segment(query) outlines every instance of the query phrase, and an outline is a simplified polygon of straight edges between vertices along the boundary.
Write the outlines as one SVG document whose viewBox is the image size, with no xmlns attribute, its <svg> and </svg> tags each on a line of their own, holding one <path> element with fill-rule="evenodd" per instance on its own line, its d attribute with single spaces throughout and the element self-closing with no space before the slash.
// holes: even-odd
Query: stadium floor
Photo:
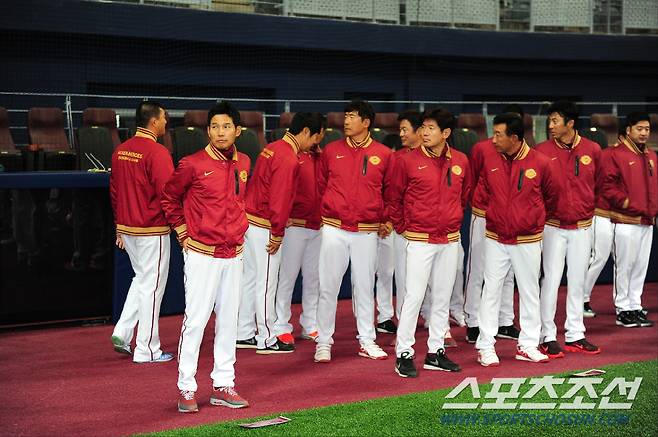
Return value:
<svg viewBox="0 0 658 437">
<path fill-rule="evenodd" d="M 177 387 L 177 361 L 161 364 L 133 365 L 128 357 L 116 354 L 110 345 L 111 326 L 54 329 L 0 334 L 0 403 L 0 433 L 4 435 L 121 435 L 170 429 L 307 408 L 451 387 L 467 376 L 476 376 L 479 382 L 487 382 L 493 377 L 531 376 L 626 362 L 658 359 L 658 327 L 627 329 L 615 326 L 610 284 L 594 289 L 592 306 L 600 315 L 586 321 L 588 339 L 602 348 L 602 354 L 595 356 L 572 354 L 546 364 L 532 364 L 514 360 L 515 341 L 502 340 L 496 345 L 502 366 L 486 369 L 477 364 L 474 348 L 464 341 L 465 328 L 453 327 L 452 332 L 460 346 L 449 350 L 449 357 L 462 366 L 462 372 L 455 374 L 421 370 L 417 379 L 402 379 L 393 372 L 394 356 L 391 335 L 378 335 L 378 341 L 390 355 L 388 359 L 380 362 L 357 357 L 358 346 L 350 300 L 340 301 L 332 364 L 316 364 L 312 362 L 313 343 L 298 339 L 298 349 L 294 354 L 260 356 L 252 350 L 238 350 L 236 389 L 253 404 L 249 409 L 237 410 L 209 406 L 208 399 L 211 391 L 209 375 L 212 364 L 212 320 L 208 326 L 201 352 L 197 376 L 200 413 L 183 415 L 176 411 Z M 182 316 L 162 317 L 160 328 L 164 350 L 175 352 Z M 647 284 L 643 298 L 644 305 L 650 312 L 649 318 L 655 321 L 658 310 L 658 284 Z M 419 365 L 426 352 L 427 331 L 419 327 L 417 336 L 416 359 Z M 558 307 L 558 334 L 563 333 L 565 287 L 562 287 Z M 300 310 L 299 305 L 293 305 L 293 316 L 296 320 Z"/>
</svg>

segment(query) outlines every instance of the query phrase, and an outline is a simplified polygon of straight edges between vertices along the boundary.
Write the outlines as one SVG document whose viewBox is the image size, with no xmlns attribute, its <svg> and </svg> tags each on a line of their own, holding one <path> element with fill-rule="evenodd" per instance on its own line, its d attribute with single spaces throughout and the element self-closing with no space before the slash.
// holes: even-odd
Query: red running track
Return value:
<svg viewBox="0 0 658 437">
<path fill-rule="evenodd" d="M 211 390 L 210 374 L 212 362 L 211 322 L 204 338 L 197 377 L 200 412 L 196 414 L 181 414 L 176 411 L 177 389 L 177 362 L 136 366 L 128 357 L 114 353 L 110 342 L 111 326 L 43 330 L 0 334 L 0 435 L 122 435 L 184 427 L 408 393 L 453 387 L 466 376 L 476 376 L 483 384 L 493 377 L 528 376 L 658 358 L 658 327 L 629 329 L 615 326 L 610 286 L 599 286 L 594 290 L 592 306 L 599 312 L 598 318 L 586 319 L 587 339 L 603 348 L 602 354 L 595 356 L 572 354 L 546 364 L 519 362 L 514 359 L 515 342 L 503 339 L 496 344 L 502 366 L 486 370 L 477 363 L 475 349 L 464 341 L 465 328 L 453 328 L 452 332 L 459 343 L 458 348 L 449 348 L 449 356 L 463 367 L 461 373 L 422 371 L 421 361 L 426 353 L 427 330 L 418 328 L 416 358 L 420 373 L 417 379 L 402 379 L 394 373 L 394 353 L 390 335 L 378 335 L 378 341 L 390 355 L 388 360 L 374 361 L 357 356 L 358 346 L 350 301 L 340 301 L 332 363 L 315 365 L 312 360 L 314 348 L 310 341 L 298 340 L 298 350 L 292 354 L 259 356 L 252 350 L 238 350 L 236 389 L 253 404 L 250 408 L 239 410 L 210 406 L 208 400 Z M 161 318 L 160 332 L 165 350 L 176 351 L 182 316 Z M 658 284 L 647 284 L 642 301 L 655 321 L 658 310 Z M 563 287 L 558 307 L 559 335 L 563 334 L 564 291 Z M 300 308 L 296 304 L 293 312 L 296 321 Z"/>
</svg>

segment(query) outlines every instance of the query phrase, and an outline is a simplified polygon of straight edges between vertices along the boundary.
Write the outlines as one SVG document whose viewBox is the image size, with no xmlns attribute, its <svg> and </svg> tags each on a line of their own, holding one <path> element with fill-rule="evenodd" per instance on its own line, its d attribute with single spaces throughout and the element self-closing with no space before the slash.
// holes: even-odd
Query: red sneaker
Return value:
<svg viewBox="0 0 658 437">
<path fill-rule="evenodd" d="M 215 405 L 219 405 L 224 406 L 235 409 L 248 407 L 249 405 L 248 401 L 243 398 L 235 391 L 233 387 L 213 387 L 213 393 L 210 398 L 210 404 Z"/>
<path fill-rule="evenodd" d="M 290 333 L 283 333 L 285 334 L 278 335 L 277 338 L 282 342 L 288 344 L 294 344 L 295 342 L 293 335 Z"/>
<path fill-rule="evenodd" d="M 178 400 L 178 411 L 182 413 L 193 413 L 198 412 L 198 407 L 197 403 L 195 399 L 195 392 L 191 391 L 181 391 L 180 396 Z"/>
<path fill-rule="evenodd" d="M 600 353 L 601 351 L 599 347 L 592 344 L 587 341 L 584 337 L 583 339 L 572 342 L 565 342 L 564 350 L 568 352 L 581 353 L 591 355 L 595 355 Z"/>
</svg>

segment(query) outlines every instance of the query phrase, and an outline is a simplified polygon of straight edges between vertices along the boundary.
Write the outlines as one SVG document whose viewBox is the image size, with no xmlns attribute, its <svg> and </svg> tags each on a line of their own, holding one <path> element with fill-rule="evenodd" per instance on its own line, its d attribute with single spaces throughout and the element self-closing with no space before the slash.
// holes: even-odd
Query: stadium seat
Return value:
<svg viewBox="0 0 658 437">
<path fill-rule="evenodd" d="M 468 155 L 469 155 L 473 145 L 479 141 L 477 134 L 473 130 L 465 128 L 459 128 L 454 130 L 452 134 L 451 145 L 456 149 Z"/>
<path fill-rule="evenodd" d="M 7 110 L 4 108 L 0 107 L 0 163 L 4 168 L 4 172 L 19 171 L 23 170 L 23 160 L 20 151 L 16 147 L 9 128 L 9 120 Z"/>
<path fill-rule="evenodd" d="M 42 149 L 48 151 L 63 151 L 67 152 L 71 150 L 69 144 L 64 127 L 64 116 L 61 108 L 51 107 L 43 107 L 39 108 L 31 108 L 28 113 L 28 132 L 31 144 L 37 145 Z"/>
<path fill-rule="evenodd" d="M 650 135 L 648 142 L 649 146 L 655 149 L 658 147 L 658 114 L 654 113 L 649 114 L 650 120 L 650 124 L 651 128 Z"/>
<path fill-rule="evenodd" d="M 524 114 L 524 137 L 527 143 L 530 147 L 534 147 L 536 145 L 536 141 L 534 135 L 534 122 L 533 117 L 529 114 Z"/>
<path fill-rule="evenodd" d="M 344 112 L 327 112 L 327 127 L 335 130 L 340 131 L 342 138 L 342 133 L 344 126 Z"/>
<path fill-rule="evenodd" d="M 176 166 L 182 157 L 190 155 L 204 148 L 208 143 L 208 137 L 206 131 L 197 127 L 189 126 L 182 126 L 177 128 L 174 130 L 173 141 L 173 157 L 174 163 Z"/>
<path fill-rule="evenodd" d="M 261 147 L 266 143 L 264 131 L 264 116 L 262 112 L 256 111 L 240 111 L 241 122 L 241 126 L 251 129 L 252 131 L 256 133 L 259 143 Z"/>
<path fill-rule="evenodd" d="M 601 130 L 595 127 L 580 129 L 579 132 L 580 135 L 593 141 L 599 144 L 602 149 L 607 148 L 608 146 L 608 139 L 605 133 Z"/>
<path fill-rule="evenodd" d="M 236 146 L 239 151 L 245 154 L 250 157 L 251 161 L 251 169 L 253 169 L 259 154 L 261 152 L 262 148 L 260 141 L 256 132 L 250 128 L 242 127 L 241 135 L 237 137 L 236 142 Z"/>
<path fill-rule="evenodd" d="M 398 133 L 388 133 L 383 139 L 381 142 L 385 145 L 393 150 L 397 150 L 403 147 L 402 146 L 402 145 L 400 137 Z"/>
<path fill-rule="evenodd" d="M 189 127 L 195 127 L 201 129 L 205 131 L 207 126 L 208 110 L 187 110 L 184 115 L 184 126 Z"/>
<path fill-rule="evenodd" d="M 613 145 L 617 143 L 618 139 L 618 133 L 619 126 L 617 117 L 613 114 L 591 114 L 591 127 L 595 127 L 601 130 L 606 134 L 607 138 L 608 145 Z"/>
<path fill-rule="evenodd" d="M 331 127 L 329 127 L 325 130 L 325 134 L 323 139 L 321 143 L 320 142 L 320 147 L 323 148 L 329 143 L 340 139 L 344 137 L 343 136 L 342 131 Z"/>
<path fill-rule="evenodd" d="M 81 128 L 77 130 L 78 144 L 78 158 L 80 170 L 88 170 L 96 168 L 111 168 L 111 158 L 114 147 L 115 147 L 110 130 L 103 126 L 90 126 Z"/>
<path fill-rule="evenodd" d="M 465 128 L 469 129 L 473 131 L 477 134 L 479 140 L 483 140 L 488 138 L 486 122 L 485 118 L 483 114 L 475 113 L 463 113 L 459 115 L 457 122 L 457 128 Z"/>
<path fill-rule="evenodd" d="M 118 130 L 116 124 L 116 114 L 113 109 L 105 108 L 86 108 L 83 112 L 83 120 L 82 127 L 101 126 L 107 128 L 110 133 L 113 145 L 116 146 L 121 143 Z"/>
<path fill-rule="evenodd" d="M 278 127 L 281 128 L 288 128 L 290 125 L 295 114 L 294 112 L 285 112 L 280 114 L 279 119 Z"/>
<path fill-rule="evenodd" d="M 386 113 L 376 113 L 375 118 L 374 127 L 382 129 L 387 131 L 390 133 L 397 132 L 399 127 L 399 123 L 397 119 L 399 114 L 392 112 Z"/>
</svg>

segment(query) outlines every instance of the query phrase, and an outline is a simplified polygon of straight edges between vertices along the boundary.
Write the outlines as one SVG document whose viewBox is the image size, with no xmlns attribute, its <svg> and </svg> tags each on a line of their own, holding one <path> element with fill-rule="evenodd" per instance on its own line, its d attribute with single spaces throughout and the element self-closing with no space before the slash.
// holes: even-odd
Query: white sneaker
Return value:
<svg viewBox="0 0 658 437">
<path fill-rule="evenodd" d="M 549 357 L 539 351 L 537 347 L 531 347 L 517 346 L 516 360 L 528 361 L 538 363 L 545 363 L 549 361 Z"/>
<path fill-rule="evenodd" d="M 368 344 L 362 344 L 358 354 L 360 356 L 376 360 L 383 360 L 388 357 L 387 353 L 382 350 L 376 343 L 372 343 Z"/>
<path fill-rule="evenodd" d="M 492 367 L 499 366 L 500 362 L 498 357 L 495 351 L 492 347 L 491 349 L 486 349 L 478 351 L 478 361 L 482 366 L 487 367 Z"/>
<path fill-rule="evenodd" d="M 316 344 L 316 351 L 314 357 L 314 361 L 317 363 L 327 363 L 331 361 L 331 345 L 321 344 Z"/>
</svg>

